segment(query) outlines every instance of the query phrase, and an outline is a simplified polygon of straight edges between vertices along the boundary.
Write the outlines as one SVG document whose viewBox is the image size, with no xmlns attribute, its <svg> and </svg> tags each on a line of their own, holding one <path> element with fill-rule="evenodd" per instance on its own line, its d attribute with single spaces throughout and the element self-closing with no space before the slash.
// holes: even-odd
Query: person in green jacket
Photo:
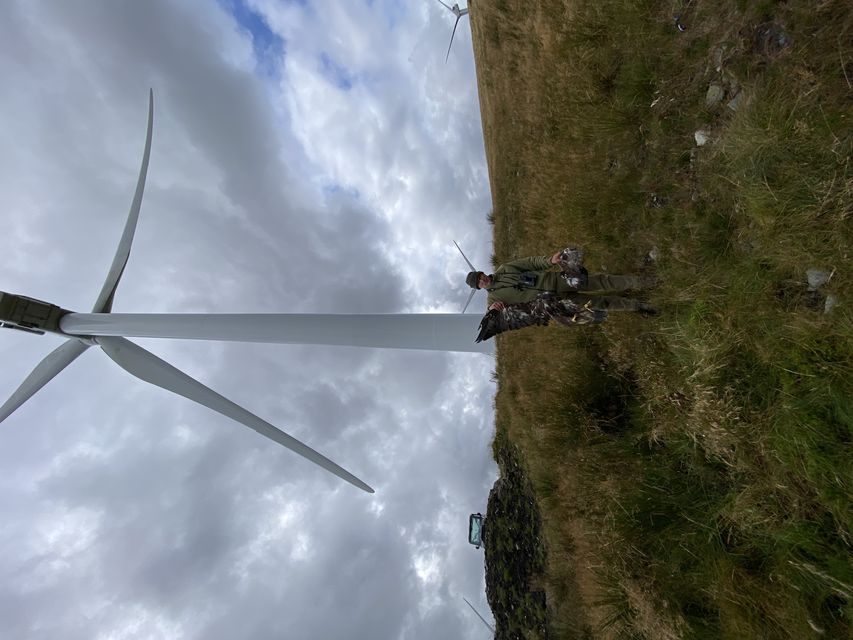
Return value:
<svg viewBox="0 0 853 640">
<path fill-rule="evenodd" d="M 472 289 L 485 289 L 488 293 L 488 308 L 501 310 L 505 305 L 529 302 L 544 292 L 550 292 L 560 298 L 566 298 L 582 306 L 588 304 L 591 308 L 612 311 L 633 311 L 648 315 L 658 315 L 657 309 L 639 300 L 608 294 L 648 288 L 656 284 L 653 278 L 629 275 L 590 274 L 580 265 L 584 254 L 576 247 L 569 247 L 551 256 L 536 256 L 519 259 L 500 265 L 493 274 L 488 275 L 481 271 L 469 272 L 465 281 Z"/>
</svg>

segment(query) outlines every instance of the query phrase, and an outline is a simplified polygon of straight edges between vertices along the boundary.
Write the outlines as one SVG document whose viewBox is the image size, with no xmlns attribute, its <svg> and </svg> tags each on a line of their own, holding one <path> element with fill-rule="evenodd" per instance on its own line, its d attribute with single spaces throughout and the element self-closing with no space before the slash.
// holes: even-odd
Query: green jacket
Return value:
<svg viewBox="0 0 853 640">
<path fill-rule="evenodd" d="M 498 267 L 493 275 L 493 281 L 488 288 L 488 305 L 498 301 L 508 304 L 528 302 L 544 291 L 552 292 L 561 298 L 568 294 L 576 291 L 561 276 L 557 266 L 550 263 L 550 256 L 535 256 L 520 259 L 506 263 Z M 521 282 L 524 274 L 533 277 L 533 283 L 528 285 Z"/>
</svg>

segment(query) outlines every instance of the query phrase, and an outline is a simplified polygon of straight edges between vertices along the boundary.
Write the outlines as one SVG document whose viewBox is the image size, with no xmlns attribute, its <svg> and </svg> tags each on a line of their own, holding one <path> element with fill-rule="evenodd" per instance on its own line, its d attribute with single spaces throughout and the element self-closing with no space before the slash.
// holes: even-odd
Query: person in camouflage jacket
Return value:
<svg viewBox="0 0 853 640">
<path fill-rule="evenodd" d="M 591 308 L 609 311 L 633 311 L 649 315 L 657 315 L 657 309 L 636 299 L 609 294 L 654 287 L 655 279 L 647 277 L 628 275 L 590 274 L 582 267 L 583 253 L 576 247 L 571 246 L 550 256 L 533 256 L 516 260 L 500 265 L 493 274 L 488 275 L 480 271 L 471 271 L 465 281 L 473 289 L 485 289 L 488 293 L 488 309 L 500 309 L 509 304 L 530 302 L 543 292 L 549 292 L 562 299 L 566 298 L 581 306 L 588 304 Z"/>
</svg>

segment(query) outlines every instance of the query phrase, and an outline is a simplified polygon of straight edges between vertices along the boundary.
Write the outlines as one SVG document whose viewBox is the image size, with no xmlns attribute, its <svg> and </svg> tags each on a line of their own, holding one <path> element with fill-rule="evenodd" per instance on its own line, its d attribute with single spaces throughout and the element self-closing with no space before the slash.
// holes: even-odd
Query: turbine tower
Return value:
<svg viewBox="0 0 853 640">
<path fill-rule="evenodd" d="M 458 3 L 456 3 L 451 7 L 442 0 L 438 0 L 439 2 L 456 16 L 456 19 L 451 36 L 450 43 L 447 51 L 445 63 L 449 59 L 449 55 L 454 37 L 460 18 L 469 13 L 468 8 L 460 9 Z"/>
<path fill-rule="evenodd" d="M 153 89 L 149 94 L 147 131 L 141 167 L 133 200 L 114 259 L 91 313 L 74 313 L 50 303 L 0 291 L 0 326 L 40 334 L 48 332 L 64 337 L 66 341 L 42 360 L 0 409 L 0 423 L 91 346 L 98 346 L 117 364 L 135 377 L 187 398 L 246 426 L 302 456 L 364 491 L 373 493 L 373 489 L 354 475 L 313 449 L 204 385 L 131 341 L 127 337 L 149 337 L 293 344 L 338 345 L 489 353 L 491 348 L 473 342 L 479 319 L 476 315 L 452 314 L 113 314 L 112 309 L 117 287 L 127 264 L 140 210 L 150 156 L 153 126 Z"/>
</svg>

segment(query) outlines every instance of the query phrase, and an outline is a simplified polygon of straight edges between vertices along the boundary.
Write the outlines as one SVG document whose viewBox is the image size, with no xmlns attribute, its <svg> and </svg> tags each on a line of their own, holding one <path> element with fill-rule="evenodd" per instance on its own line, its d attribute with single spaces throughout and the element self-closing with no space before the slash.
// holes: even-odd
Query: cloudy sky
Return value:
<svg viewBox="0 0 853 640">
<path fill-rule="evenodd" d="M 464 264 L 450 241 L 457 239 L 475 263 L 487 265 L 491 251 L 490 205 L 469 24 L 462 19 L 448 64 L 443 61 L 454 17 L 435 0 L 254 0 L 44 1 L 4 1 L 0 32 L 0 257 L 0 288 L 82 311 L 90 310 L 113 257 L 136 182 L 144 140 L 148 88 L 155 91 L 154 143 L 139 228 L 114 308 L 118 312 L 456 312 L 465 300 Z M 353 471 L 376 489 L 375 496 L 363 493 L 232 421 L 131 377 L 92 348 L 0 426 L 0 618 L 6 638 L 484 638 L 489 634 L 463 603 L 464 595 L 486 614 L 482 553 L 466 543 L 468 513 L 482 511 L 497 471 L 489 453 L 493 427 L 493 361 L 489 356 L 361 349 L 138 340 L 148 349 Z M 4 330 L 0 335 L 0 402 L 9 396 L 32 368 L 61 341 Z"/>
</svg>

